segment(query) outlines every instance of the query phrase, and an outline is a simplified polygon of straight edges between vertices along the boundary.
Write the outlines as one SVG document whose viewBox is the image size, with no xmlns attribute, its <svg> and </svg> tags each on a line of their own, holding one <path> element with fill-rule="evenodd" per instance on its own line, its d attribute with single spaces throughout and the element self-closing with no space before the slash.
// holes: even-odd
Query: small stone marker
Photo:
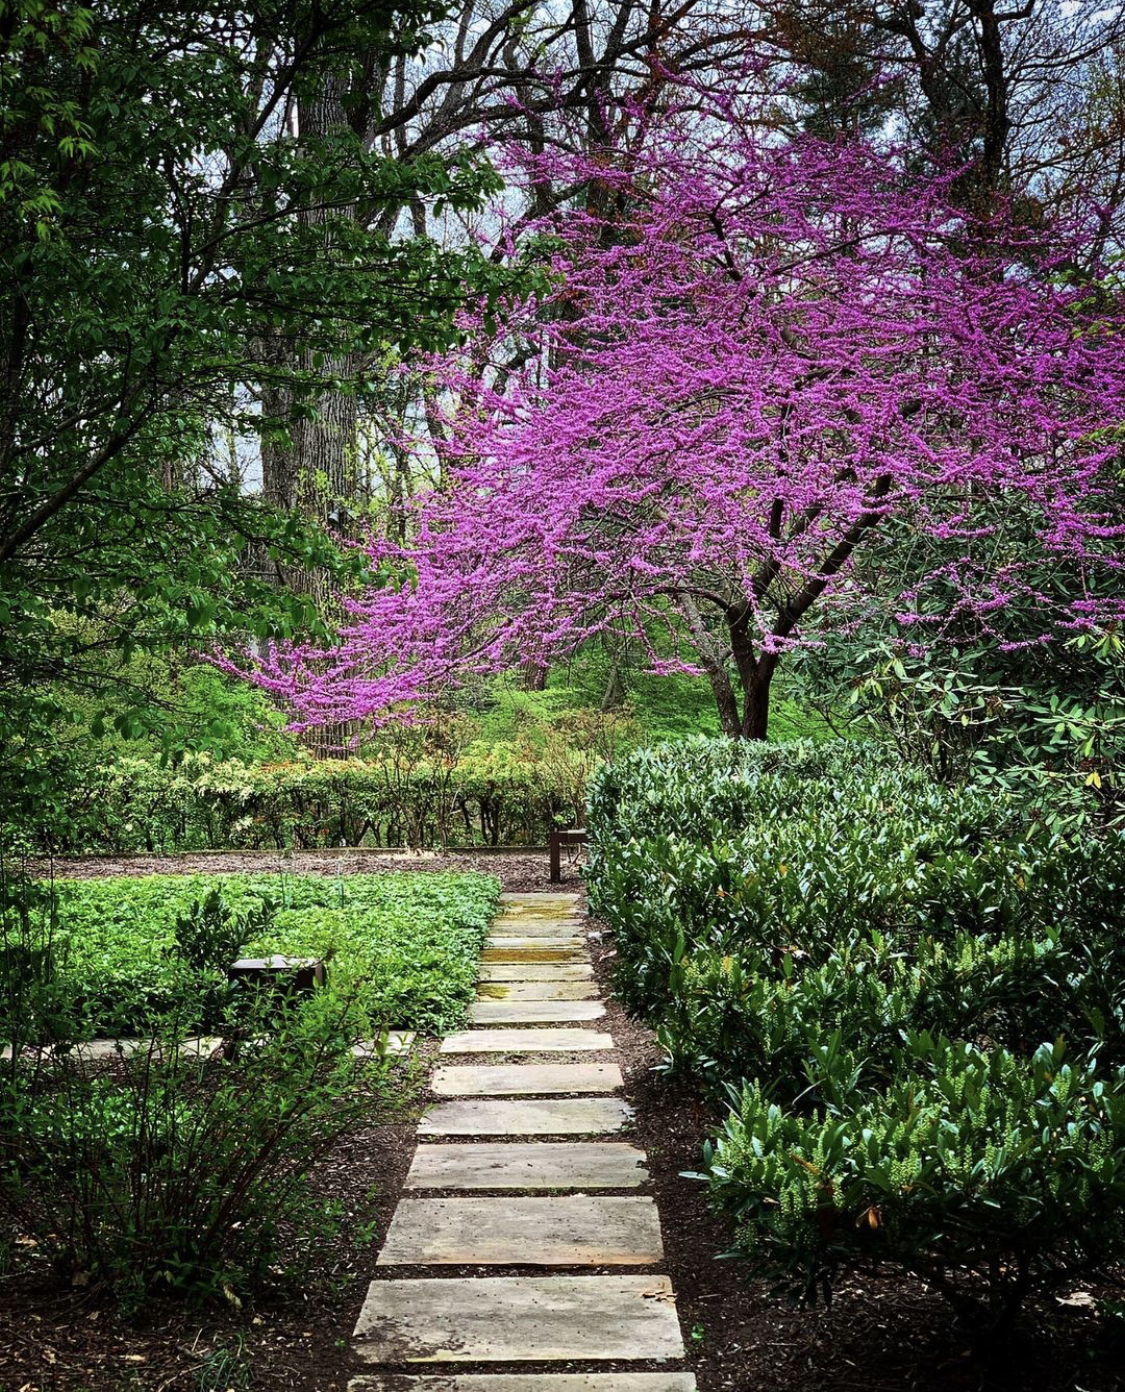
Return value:
<svg viewBox="0 0 1125 1393">
<path fill-rule="evenodd" d="M 578 963 L 559 963 L 537 964 L 482 963 L 479 976 L 481 981 L 574 981 L 591 979 L 594 971 L 588 961 Z"/>
<path fill-rule="evenodd" d="M 545 1027 L 477 1029 L 447 1037 L 440 1046 L 440 1054 L 567 1052 L 576 1051 L 610 1050 L 614 1047 L 611 1035 L 587 1029 L 543 1026 Z"/>
<path fill-rule="evenodd" d="M 458 1189 L 571 1190 L 636 1188 L 647 1180 L 645 1152 L 626 1143 L 608 1142 L 594 1143 L 509 1142 L 503 1143 L 419 1144 L 405 1184 L 407 1189 Z"/>
<path fill-rule="evenodd" d="M 660 1261 L 663 1253 L 657 1209 L 651 1197 L 592 1196 L 588 1195 L 540 1196 L 509 1195 L 419 1199 L 398 1204 L 377 1265 L 429 1265 L 640 1266 Z"/>
<path fill-rule="evenodd" d="M 673 1371 L 641 1373 L 620 1371 L 601 1373 L 488 1374 L 452 1374 L 445 1376 L 363 1376 L 350 1381 L 348 1387 L 353 1393 L 386 1393 L 392 1389 L 404 1393 L 693 1393 L 697 1386 L 694 1373 Z"/>
<path fill-rule="evenodd" d="M 623 1087 L 621 1070 L 617 1064 L 555 1064 L 442 1066 L 435 1071 L 431 1084 L 432 1092 L 439 1097 L 507 1096 L 554 1094 L 611 1093 Z"/>
<path fill-rule="evenodd" d="M 433 1105 L 424 1115 L 418 1127 L 419 1136 L 525 1136 L 600 1135 L 620 1130 L 632 1117 L 633 1109 L 622 1100 L 614 1098 L 567 1098 L 536 1100 L 502 1099 L 458 1100 Z"/>
<path fill-rule="evenodd" d="M 265 958 L 240 958 L 229 967 L 228 976 L 231 980 L 288 992 L 303 994 L 325 985 L 326 975 L 323 960 L 272 955 Z"/>
<path fill-rule="evenodd" d="M 478 982 L 478 1000 L 567 1000 L 594 999 L 599 996 L 599 986 L 593 982 L 571 982 L 548 981 L 544 982 Z"/>
<path fill-rule="evenodd" d="M 545 1276 L 399 1279 L 372 1282 L 355 1329 L 358 1356 L 372 1363 L 423 1362 L 613 1360 L 662 1361 L 683 1358 L 683 1348 L 671 1285 L 666 1276 L 613 1274 L 606 1276 Z"/>
<path fill-rule="evenodd" d="M 544 1022 L 588 1021 L 598 1019 L 605 1015 L 605 1005 L 597 999 L 581 1001 L 533 1001 L 529 1002 L 511 1001 L 496 1002 L 484 1001 L 475 1002 L 471 1008 L 471 1018 L 474 1024 L 516 1024 Z"/>
</svg>

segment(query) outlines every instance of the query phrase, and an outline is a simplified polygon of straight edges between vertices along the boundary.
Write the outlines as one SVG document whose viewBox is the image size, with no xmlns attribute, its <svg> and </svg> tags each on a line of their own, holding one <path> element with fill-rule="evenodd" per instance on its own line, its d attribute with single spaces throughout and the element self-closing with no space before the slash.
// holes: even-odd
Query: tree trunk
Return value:
<svg viewBox="0 0 1125 1393">
<path fill-rule="evenodd" d="M 764 654 L 759 659 L 749 680 L 743 683 L 743 711 L 740 734 L 743 738 L 753 740 L 766 740 L 768 736 L 768 726 L 771 683 L 777 664 L 777 655 Z"/>
</svg>

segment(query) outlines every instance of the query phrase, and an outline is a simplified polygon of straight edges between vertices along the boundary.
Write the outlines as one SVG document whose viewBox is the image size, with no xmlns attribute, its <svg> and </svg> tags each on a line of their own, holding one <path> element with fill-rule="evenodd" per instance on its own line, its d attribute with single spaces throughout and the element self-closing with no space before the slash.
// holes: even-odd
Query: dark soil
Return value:
<svg viewBox="0 0 1125 1393">
<path fill-rule="evenodd" d="M 346 1136 L 319 1165 L 313 1179 L 320 1189 L 341 1199 L 350 1217 L 374 1227 L 374 1239 L 363 1243 L 344 1237 L 323 1253 L 290 1252 L 301 1273 L 245 1309 L 184 1309 L 171 1303 L 154 1304 L 130 1321 L 117 1314 L 107 1296 L 61 1284 L 16 1237 L 14 1266 L 0 1277 L 0 1388 L 27 1390 L 121 1389 L 134 1390 L 268 1389 L 272 1390 L 343 1389 L 350 1375 L 350 1337 L 377 1251 L 399 1198 L 413 1154 L 418 1106 Z"/>
<path fill-rule="evenodd" d="M 298 873 L 331 875 L 400 872 L 475 872 L 498 876 L 508 891 L 550 891 L 548 854 L 544 851 L 491 851 L 482 848 L 463 852 L 421 852 L 401 855 L 379 850 L 343 848 L 338 850 L 209 852 L 168 856 L 154 855 L 90 856 L 36 861 L 31 868 L 35 875 L 82 879 L 112 876 L 136 876 L 185 874 Z M 562 891 L 573 892 L 582 889 L 575 865 L 564 865 Z"/>
<path fill-rule="evenodd" d="M 841 1284 L 829 1311 L 797 1312 L 748 1279 L 736 1261 L 719 1258 L 731 1237 L 725 1222 L 709 1212 L 703 1185 L 681 1174 L 699 1168 L 702 1142 L 715 1123 L 691 1093 L 662 1079 L 653 1035 L 628 1017 L 608 995 L 613 940 L 590 940 L 597 971 L 607 986 L 608 1017 L 597 1025 L 612 1032 L 636 1119 L 635 1140 L 646 1149 L 664 1231 L 665 1260 L 656 1267 L 672 1279 L 688 1355 L 701 1389 L 1022 1389 L 1121 1389 L 1125 1383 L 1125 1339 L 1115 1345 L 1086 1293 L 1029 1310 L 1014 1343 L 989 1358 L 975 1357 L 942 1301 L 898 1273 Z M 320 1255 L 302 1254 L 302 1281 L 280 1287 L 243 1311 L 156 1306 L 127 1322 L 97 1293 L 60 1285 L 31 1248 L 16 1241 L 10 1266 L 0 1277 L 0 1388 L 29 1390 L 254 1388 L 271 1390 L 342 1389 L 357 1371 L 349 1340 L 368 1282 L 379 1275 L 373 1264 L 413 1155 L 415 1122 L 422 1098 L 343 1139 L 317 1169 L 316 1181 L 365 1221 L 373 1214 L 366 1197 L 377 1186 L 373 1233 L 343 1238 Z M 102 858 L 55 864 L 55 874 L 97 875 L 278 870 L 321 872 L 476 869 L 501 875 L 508 890 L 548 889 L 546 855 L 533 853 L 404 859 L 343 851 L 277 856 L 250 853 L 200 857 Z M 564 889 L 578 889 L 572 870 Z"/>
</svg>

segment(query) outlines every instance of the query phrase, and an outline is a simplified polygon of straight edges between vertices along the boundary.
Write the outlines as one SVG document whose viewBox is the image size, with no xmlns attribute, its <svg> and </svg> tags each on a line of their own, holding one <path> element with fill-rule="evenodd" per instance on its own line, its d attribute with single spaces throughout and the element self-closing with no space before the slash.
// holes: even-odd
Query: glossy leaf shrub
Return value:
<svg viewBox="0 0 1125 1393">
<path fill-rule="evenodd" d="M 759 1085 L 747 1085 L 709 1157 L 711 1191 L 736 1217 L 739 1244 L 763 1268 L 804 1299 L 815 1300 L 840 1267 L 892 1260 L 944 1293 L 975 1325 L 1004 1326 L 1032 1291 L 1059 1286 L 1079 1268 L 1107 1268 L 1125 1252 L 1125 1077 L 1119 1069 L 1106 1077 L 1065 1061 L 1063 1044 L 1044 1044 L 1029 1059 L 924 1035 L 910 1037 L 897 1054 L 895 1079 L 872 1094 L 804 1114 L 773 1104 Z"/>
<path fill-rule="evenodd" d="M 887 1255 L 933 1277 L 960 1265 L 970 1272 L 965 1300 L 1002 1312 L 1056 1267 L 1064 1273 L 1105 1247 L 1125 1254 L 1115 1230 L 1102 1232 L 1103 1196 L 1087 1205 L 1081 1185 L 1061 1198 L 1076 1230 L 1048 1263 L 1050 1185 L 1027 1218 L 1025 1279 L 1014 1280 L 1008 1264 L 978 1270 L 977 1257 L 995 1238 L 989 1207 L 1016 1205 L 1015 1190 L 984 1193 L 940 1241 L 908 1178 L 922 1165 L 934 1205 L 953 1207 L 962 1188 L 959 1168 L 928 1167 L 926 1146 L 951 1146 L 972 1175 L 987 1173 L 997 1151 L 1018 1145 L 1032 1176 L 1047 1185 L 1055 1142 L 1038 1118 L 1047 1073 L 1082 1082 L 1078 1093 L 1059 1094 L 1059 1124 L 1088 1139 L 1085 1167 L 1125 1135 L 1113 1099 L 1125 1057 L 1125 843 L 1119 838 L 1069 840 L 1041 825 L 1024 825 L 1013 803 L 969 789 L 942 788 L 878 749 L 856 744 L 767 746 L 702 740 L 633 754 L 597 776 L 590 798 L 591 906 L 615 928 L 618 991 L 657 1031 L 670 1066 L 694 1076 L 716 1099 L 739 1098 L 720 1147 L 728 1173 L 716 1180 L 716 1196 L 739 1216 L 741 1248 L 806 1296 L 826 1284 L 840 1263 Z M 897 1215 L 896 1243 L 863 1248 L 839 1240 L 793 1207 L 797 1181 L 814 1173 L 830 1134 L 838 1163 L 867 1174 L 855 1148 L 873 1148 L 884 1132 L 893 1164 L 886 1213 Z M 947 1098 L 950 1118 L 914 1138 L 909 1088 L 920 1098 Z M 972 1116 L 957 1112 L 973 1077 L 989 1097 Z M 748 1156 L 773 1158 L 768 1183 Z M 796 1171 L 782 1186 L 778 1167 Z M 1043 1041 L 1056 1064 L 1046 1070 Z"/>
</svg>

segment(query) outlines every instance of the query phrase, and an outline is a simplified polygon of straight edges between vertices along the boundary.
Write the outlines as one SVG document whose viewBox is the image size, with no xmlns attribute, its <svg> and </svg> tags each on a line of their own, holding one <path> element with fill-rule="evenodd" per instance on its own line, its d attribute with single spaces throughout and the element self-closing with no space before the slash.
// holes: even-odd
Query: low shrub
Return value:
<svg viewBox="0 0 1125 1393">
<path fill-rule="evenodd" d="M 967 1306 L 1001 1324 L 1023 1296 L 1055 1276 L 1125 1253 L 1123 1230 L 1107 1220 L 1109 1195 L 1121 1195 L 1116 1159 L 1125 1140 L 1118 1097 L 1125 1060 L 1125 837 L 1068 838 L 1040 823 L 1025 824 L 1015 803 L 966 788 L 942 788 L 875 749 L 843 742 L 785 747 L 700 740 L 634 754 L 596 775 L 590 797 L 590 905 L 615 931 L 617 991 L 656 1030 L 669 1066 L 693 1077 L 717 1100 L 740 1099 L 716 1156 L 715 1194 L 740 1220 L 738 1247 L 760 1268 L 786 1273 L 804 1297 L 829 1284 L 835 1269 L 878 1253 L 906 1265 L 954 1298 L 965 1285 Z M 1058 1124 L 1073 1140 L 1074 1185 L 1048 1182 L 1061 1147 L 1042 1128 Z M 847 1212 L 881 1236 L 823 1228 L 847 1181 Z M 1001 1184 L 997 1153 L 1027 1161 Z M 876 1195 L 884 1164 L 893 1170 L 892 1202 Z M 965 1176 L 973 1208 L 957 1210 L 955 1196 Z M 997 1256 L 988 1271 L 977 1271 L 991 1247 Z"/>
<path fill-rule="evenodd" d="M 161 853 L 222 849 L 545 844 L 553 827 L 582 824 L 587 780 L 619 736 L 610 728 L 623 723 L 611 714 L 561 712 L 547 724 L 490 744 L 472 740 L 449 722 L 391 731 L 369 753 L 344 759 L 316 759 L 309 755 L 276 762 L 217 761 L 205 754 L 190 755 L 175 765 L 123 755 L 112 762 L 70 769 L 67 813 L 39 830 L 39 850 L 52 852 Z"/>
<path fill-rule="evenodd" d="M 808 1302 L 829 1291 L 837 1269 L 892 1262 L 946 1295 L 981 1336 L 1003 1334 L 1026 1298 L 1119 1261 L 1125 1249 L 1125 1072 L 1103 1077 L 1064 1062 L 1062 1043 L 1042 1045 L 1029 1059 L 924 1035 L 912 1036 L 896 1054 L 895 1080 L 876 1092 L 857 1098 L 850 1078 L 839 1078 L 841 1102 L 809 1113 L 780 1107 L 757 1085 L 746 1087 L 708 1158 L 711 1193 L 735 1218 L 739 1247 L 782 1286 Z"/>
<path fill-rule="evenodd" d="M 365 1087 L 358 1086 L 352 1047 L 363 1021 L 345 998 L 322 992 L 260 1020 L 244 1020 L 247 1036 L 235 1059 L 213 1065 L 183 1047 L 184 1028 L 166 1021 L 151 1049 L 122 1058 L 111 1075 L 94 1071 L 70 1053 L 7 1069 L 0 1081 L 0 1203 L 64 1275 L 79 1285 L 106 1287 L 130 1310 L 159 1294 L 234 1302 L 280 1273 L 284 1251 L 299 1265 L 332 1230 L 338 1217 L 335 1203 L 310 1185 L 309 1170 L 338 1137 L 367 1116 L 387 1068 L 379 1061 L 363 1066 Z"/>
</svg>

